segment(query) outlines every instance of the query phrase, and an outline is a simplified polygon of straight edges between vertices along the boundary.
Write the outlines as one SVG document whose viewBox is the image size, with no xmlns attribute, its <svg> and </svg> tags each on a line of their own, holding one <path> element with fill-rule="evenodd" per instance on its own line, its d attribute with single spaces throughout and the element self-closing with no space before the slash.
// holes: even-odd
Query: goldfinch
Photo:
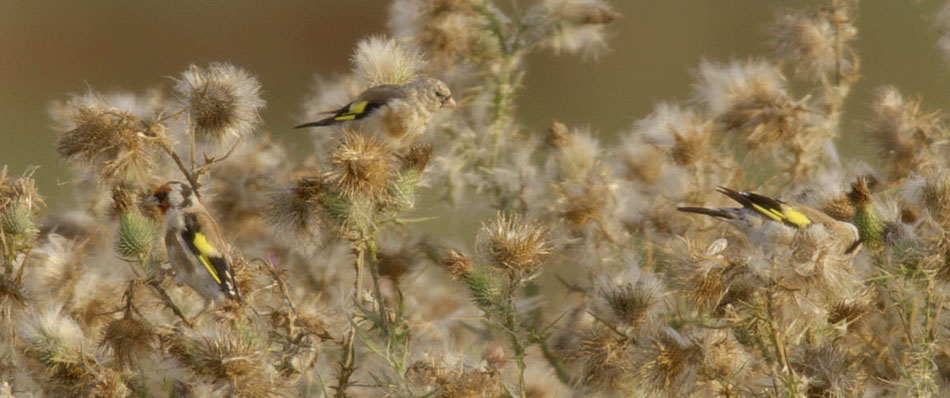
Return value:
<svg viewBox="0 0 950 398">
<path fill-rule="evenodd" d="M 788 242 L 796 232 L 814 225 L 823 225 L 837 242 L 844 254 L 852 254 L 859 248 L 861 243 L 857 228 L 852 224 L 836 220 L 821 211 L 805 205 L 788 203 L 756 193 L 738 191 L 723 187 L 716 190 L 739 203 L 742 207 L 730 208 L 677 207 L 678 211 L 708 215 L 724 219 L 747 236 L 752 243 L 781 243 Z"/>
<path fill-rule="evenodd" d="M 425 131 L 426 126 L 434 113 L 444 107 L 455 109 L 457 105 L 447 85 L 439 79 L 428 77 L 423 77 L 402 85 L 381 85 L 370 88 L 362 92 L 351 102 L 338 109 L 326 112 L 329 116 L 320 120 L 299 125 L 294 128 L 328 126 L 349 123 L 359 123 L 364 130 L 379 131 L 391 142 L 400 142 L 411 143 L 420 137 Z"/>
<path fill-rule="evenodd" d="M 185 283 L 206 300 L 220 302 L 226 299 L 240 301 L 240 296 L 226 251 L 226 246 L 221 237 L 218 227 L 207 210 L 199 201 L 190 186 L 176 181 L 165 183 L 146 199 L 146 204 L 158 206 L 165 217 L 164 227 L 165 233 L 164 238 L 169 260 L 176 275 L 176 281 Z"/>
</svg>

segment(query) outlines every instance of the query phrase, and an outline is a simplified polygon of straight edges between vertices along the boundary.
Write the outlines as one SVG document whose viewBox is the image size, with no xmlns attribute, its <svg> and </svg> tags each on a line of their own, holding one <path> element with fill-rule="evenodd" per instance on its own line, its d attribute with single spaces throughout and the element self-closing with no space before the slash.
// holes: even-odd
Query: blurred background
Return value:
<svg viewBox="0 0 950 398">
<path fill-rule="evenodd" d="M 36 180 L 54 210 L 69 204 L 69 169 L 55 154 L 56 132 L 46 111 L 51 102 L 91 88 L 104 93 L 121 91 L 139 93 L 153 87 L 171 88 L 173 78 L 192 63 L 204 65 L 211 61 L 227 61 L 244 68 L 258 77 L 264 88 L 263 130 L 279 142 L 300 144 L 301 152 L 312 149 L 303 132 L 291 129 L 300 119 L 302 101 L 312 86 L 315 74 L 330 75 L 346 72 L 354 43 L 368 35 L 386 32 L 387 1 L 287 0 L 265 2 L 244 0 L 132 2 L 117 0 L 72 2 L 33 0 L 0 2 L 0 137 L 0 163 L 9 165 L 9 174 L 18 175 L 30 165 L 40 165 Z M 799 8 L 805 1 L 768 2 L 759 0 L 695 0 L 685 1 L 623 0 L 613 2 L 623 17 L 609 26 L 611 51 L 596 61 L 542 54 L 530 57 L 524 95 L 519 99 L 520 119 L 527 131 L 543 131 L 554 118 L 571 125 L 588 126 L 609 145 L 636 120 L 648 114 L 658 101 L 689 101 L 692 72 L 702 58 L 723 61 L 768 53 L 768 27 L 782 7 Z M 926 110 L 945 110 L 950 104 L 950 69 L 935 46 L 938 35 L 932 21 L 943 1 L 864 1 L 859 8 L 857 48 L 862 60 L 862 76 L 848 100 L 841 147 L 845 156 L 874 161 L 861 135 L 874 89 L 890 83 L 908 95 L 920 95 Z"/>
</svg>

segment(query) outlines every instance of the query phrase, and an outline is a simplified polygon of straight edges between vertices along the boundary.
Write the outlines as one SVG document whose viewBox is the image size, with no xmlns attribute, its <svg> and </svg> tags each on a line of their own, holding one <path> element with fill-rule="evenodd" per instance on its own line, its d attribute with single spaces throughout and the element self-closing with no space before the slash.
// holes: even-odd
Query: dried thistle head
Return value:
<svg viewBox="0 0 950 398">
<path fill-rule="evenodd" d="M 676 165 L 683 166 L 689 166 L 699 161 L 702 161 L 715 153 L 710 139 L 712 135 L 707 133 L 712 123 L 707 123 L 696 125 L 700 130 L 676 132 L 673 137 L 674 141 L 670 151 L 670 156 Z"/>
<path fill-rule="evenodd" d="M 331 164 L 330 171 L 326 173 L 325 180 L 330 188 L 350 198 L 361 197 L 379 201 L 386 190 L 394 168 L 392 155 L 383 142 L 377 138 L 357 133 L 347 133 L 330 154 Z"/>
<path fill-rule="evenodd" d="M 8 176 L 7 167 L 5 164 L 0 171 L 0 210 L 15 201 L 22 200 L 32 212 L 38 208 L 45 206 L 45 202 L 38 193 L 36 186 L 34 175 L 36 168 L 28 168 L 22 175 L 11 180 Z"/>
<path fill-rule="evenodd" d="M 931 217 L 946 229 L 950 227 L 950 174 L 943 172 L 934 172 L 926 176 L 924 183 L 921 189 L 921 197 Z"/>
<path fill-rule="evenodd" d="M 562 148 L 571 144 L 573 139 L 566 125 L 556 120 L 552 122 L 552 126 L 548 129 L 547 144 L 553 148 L 558 149 Z"/>
<path fill-rule="evenodd" d="M 856 300 L 849 299 L 833 303 L 828 312 L 828 323 L 842 328 L 842 330 L 849 331 L 861 330 L 864 324 L 863 319 L 873 310 L 863 297 Z"/>
<path fill-rule="evenodd" d="M 431 1 L 409 0 L 394 1 L 390 9 L 389 26 L 399 38 L 412 40 L 420 45 L 428 53 L 432 54 L 436 63 L 443 66 L 449 65 L 455 61 L 457 57 L 466 53 L 473 39 L 478 18 L 471 6 L 464 1 L 448 0 Z"/>
<path fill-rule="evenodd" d="M 208 337 L 204 337 L 194 343 L 195 350 L 191 352 L 192 360 L 189 365 L 197 372 L 224 381 L 229 381 L 253 376 L 261 371 L 259 361 L 265 357 L 253 344 L 244 337 L 221 333 Z"/>
<path fill-rule="evenodd" d="M 64 117 L 68 120 L 67 131 L 60 136 L 57 146 L 57 151 L 63 158 L 77 160 L 86 164 L 100 177 L 108 181 L 134 180 L 145 176 L 153 166 L 155 153 L 160 140 L 165 140 L 163 128 L 159 125 L 148 125 L 132 113 L 119 110 L 111 106 L 96 93 L 89 93 L 83 96 L 72 96 L 64 108 Z"/>
<path fill-rule="evenodd" d="M 855 213 L 855 209 L 851 201 L 847 195 L 842 195 L 830 199 L 824 202 L 820 208 L 824 212 L 833 218 L 840 220 L 851 220 Z"/>
<path fill-rule="evenodd" d="M 725 125 L 726 129 L 735 130 L 747 137 L 749 145 L 754 148 L 771 144 L 782 143 L 800 134 L 808 125 L 805 104 L 792 98 L 788 92 L 785 78 L 777 66 L 764 61 L 752 60 L 743 62 L 735 61 L 727 65 L 704 61 L 700 64 L 698 78 L 695 88 L 699 97 L 706 105 L 709 112 Z"/>
<path fill-rule="evenodd" d="M 152 352 L 155 335 L 149 325 L 143 321 L 127 317 L 110 321 L 105 328 L 100 339 L 99 346 L 108 349 L 119 364 L 124 367 L 132 364 L 134 360 Z"/>
<path fill-rule="evenodd" d="M 601 391 L 610 392 L 617 392 L 630 382 L 629 375 L 635 370 L 630 353 L 633 347 L 628 339 L 622 338 L 612 331 L 600 325 L 588 328 L 570 331 L 579 338 L 575 345 L 564 348 L 564 355 L 569 361 L 582 364 L 581 369 L 583 375 L 581 381 L 585 386 Z"/>
<path fill-rule="evenodd" d="M 547 239 L 547 230 L 535 221 L 526 220 L 520 215 L 506 215 L 499 212 L 491 223 L 483 225 L 477 237 L 477 244 L 479 252 L 490 260 L 493 266 L 500 268 L 521 276 L 530 276 L 539 271 L 551 249 Z"/>
<path fill-rule="evenodd" d="M 625 327 L 637 329 L 650 321 L 650 315 L 660 298 L 659 286 L 651 283 L 642 281 L 637 283 L 627 283 L 607 288 L 601 292 L 601 296 L 605 299 L 615 318 Z"/>
<path fill-rule="evenodd" d="M 445 257 L 440 262 L 445 266 L 446 270 L 453 279 L 457 280 L 464 279 L 467 274 L 472 270 L 473 264 L 472 259 L 460 251 L 455 249 L 450 249 Z"/>
<path fill-rule="evenodd" d="M 867 377 L 858 368 L 858 361 L 836 346 L 831 345 L 816 347 L 808 347 L 803 350 L 793 359 L 792 366 L 798 369 L 807 381 L 807 395 L 819 397 L 844 397 L 860 395 L 864 390 L 864 383 Z"/>
<path fill-rule="evenodd" d="M 698 341 L 688 338 L 672 328 L 666 327 L 659 331 L 644 354 L 646 359 L 642 374 L 650 390 L 659 393 L 664 393 L 674 396 L 681 396 L 688 395 L 693 389 L 706 360 L 706 348 Z"/>
<path fill-rule="evenodd" d="M 41 369 L 37 374 L 42 375 L 43 379 L 42 388 L 48 396 L 71 397 L 124 397 L 130 394 L 129 389 L 111 369 L 100 366 L 96 358 L 85 353 L 83 349 L 84 336 L 81 328 L 70 318 L 61 314 L 59 308 L 50 308 L 42 313 L 24 318 L 19 326 L 18 335 L 24 344 L 20 348 L 24 357 Z"/>
<path fill-rule="evenodd" d="M 22 284 L 11 277 L 6 275 L 0 275 L 0 310 L 7 311 L 9 312 L 12 308 L 22 308 L 27 302 L 27 298 L 24 290 Z"/>
<path fill-rule="evenodd" d="M 943 116 L 938 112 L 926 113 L 920 110 L 920 100 L 904 98 L 896 88 L 889 86 L 879 89 L 872 106 L 876 118 L 868 127 L 868 133 L 881 149 L 884 161 L 891 178 L 900 179 L 915 171 L 920 171 L 936 164 L 941 164 L 944 158 L 936 149 L 934 143 L 947 137 L 947 133 Z"/>
<path fill-rule="evenodd" d="M 259 110 L 265 106 L 265 102 L 260 96 L 261 86 L 258 80 L 243 69 L 228 63 L 214 62 L 203 68 L 192 64 L 182 74 L 176 85 L 181 105 L 188 114 L 191 127 L 198 138 L 208 141 L 219 141 L 229 136 L 242 137 L 251 133 L 260 122 Z"/>
<path fill-rule="evenodd" d="M 840 71 L 842 78 L 853 79 L 856 75 L 857 62 L 852 62 L 852 52 L 847 44 L 856 37 L 857 31 L 848 17 L 848 9 L 819 8 L 810 15 L 787 13 L 781 16 L 773 27 L 773 46 L 775 53 L 779 58 L 792 63 L 795 71 L 802 78 L 813 81 L 829 81 L 832 76 Z"/>
<path fill-rule="evenodd" d="M 502 369 L 509 361 L 509 355 L 507 343 L 502 341 L 494 341 L 487 344 L 482 351 L 481 358 L 488 364 L 491 369 Z"/>
<path fill-rule="evenodd" d="M 430 161 L 433 149 L 432 144 L 422 143 L 414 143 L 405 153 L 398 156 L 402 164 L 401 167 L 404 169 L 409 169 L 414 170 L 418 173 L 422 173 Z"/>
<path fill-rule="evenodd" d="M 276 192 L 271 198 L 265 209 L 265 216 L 269 223 L 280 229 L 290 229 L 300 234 L 310 236 L 318 234 L 321 221 L 321 197 L 326 193 L 327 189 L 319 179 L 303 177 L 295 180 L 290 187 Z"/>
<path fill-rule="evenodd" d="M 366 82 L 366 88 L 386 84 L 405 84 L 415 79 L 422 68 L 423 62 L 421 55 L 416 51 L 393 39 L 382 36 L 373 36 L 360 41 L 352 58 L 354 73 Z"/>
<path fill-rule="evenodd" d="M 659 180 L 663 173 L 664 155 L 661 149 L 651 146 L 636 145 L 638 146 L 625 146 L 625 150 L 621 153 L 621 160 L 625 170 L 624 177 L 629 180 L 646 184 L 651 185 L 655 183 Z"/>
<path fill-rule="evenodd" d="M 452 367 L 447 367 L 440 363 L 434 363 L 430 361 L 417 361 L 408 367 L 405 373 L 405 378 L 414 384 L 423 386 L 428 392 L 427 396 L 446 398 L 493 397 L 504 396 L 506 391 L 504 384 L 500 375 L 493 370 L 482 370 Z"/>
<path fill-rule="evenodd" d="M 571 54 L 581 53 L 588 57 L 595 57 L 607 49 L 605 26 L 621 16 L 611 6 L 608 2 L 601 0 L 546 0 L 541 3 L 542 16 L 548 18 L 553 29 L 546 39 L 542 44 L 552 50 L 556 54 L 566 53 Z"/>
<path fill-rule="evenodd" d="M 599 222 L 610 197 L 609 187 L 592 181 L 577 190 L 572 190 L 567 187 L 559 186 L 557 190 L 559 196 L 558 201 L 560 209 L 560 216 L 566 220 L 574 227 L 582 227 L 591 222 Z"/>
</svg>

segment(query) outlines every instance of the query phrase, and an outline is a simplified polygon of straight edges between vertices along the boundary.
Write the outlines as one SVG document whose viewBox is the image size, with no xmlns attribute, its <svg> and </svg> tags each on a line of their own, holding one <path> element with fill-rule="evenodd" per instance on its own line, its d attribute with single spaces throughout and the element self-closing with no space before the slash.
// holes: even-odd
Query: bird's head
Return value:
<svg viewBox="0 0 950 398">
<path fill-rule="evenodd" d="M 168 210 L 173 208 L 178 209 L 186 207 L 190 205 L 193 199 L 193 190 L 186 184 L 175 181 L 171 181 L 159 187 L 145 200 L 145 204 L 159 207 L 163 214 Z"/>
<path fill-rule="evenodd" d="M 456 109 L 459 107 L 453 98 L 451 92 L 446 84 L 442 81 L 438 79 L 429 77 L 419 79 L 415 84 L 421 89 L 422 97 L 437 108 L 447 107 L 445 108 Z"/>
</svg>

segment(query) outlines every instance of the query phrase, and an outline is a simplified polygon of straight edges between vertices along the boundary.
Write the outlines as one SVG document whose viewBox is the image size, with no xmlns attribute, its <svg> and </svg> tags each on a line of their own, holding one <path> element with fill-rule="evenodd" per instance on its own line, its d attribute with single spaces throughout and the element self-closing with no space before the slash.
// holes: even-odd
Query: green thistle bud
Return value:
<svg viewBox="0 0 950 398">
<path fill-rule="evenodd" d="M 388 189 L 389 197 L 389 202 L 396 211 L 410 210 L 415 206 L 417 186 L 420 180 L 420 174 L 418 170 L 411 168 L 407 168 L 398 173 L 391 181 Z"/>
<path fill-rule="evenodd" d="M 855 209 L 852 220 L 859 232 L 860 237 L 866 247 L 879 247 L 883 241 L 884 234 L 886 226 L 878 211 L 872 202 L 872 196 L 868 184 L 869 182 L 867 178 L 860 178 L 858 181 L 852 184 L 852 189 L 848 196 L 849 200 Z"/>
<path fill-rule="evenodd" d="M 38 232 L 33 219 L 33 213 L 28 203 L 22 200 L 16 200 L 4 209 L 0 215 L 0 225 L 2 225 L 4 233 L 14 238 L 25 241 L 34 237 Z"/>
<path fill-rule="evenodd" d="M 882 243 L 885 230 L 885 224 L 877 210 L 873 205 L 870 204 L 856 208 L 853 220 L 854 224 L 858 228 L 859 234 L 864 244 L 869 247 L 878 247 Z"/>
<path fill-rule="evenodd" d="M 373 220 L 375 213 L 375 204 L 366 198 L 351 198 L 332 192 L 328 192 L 320 196 L 319 201 L 325 211 L 336 224 L 339 229 L 344 232 L 363 231 L 367 231 Z"/>
<path fill-rule="evenodd" d="M 471 269 L 465 276 L 465 282 L 473 298 L 474 303 L 483 310 L 487 311 L 496 306 L 500 292 L 500 285 L 499 280 L 491 270 L 483 268 L 476 268 Z"/>
<path fill-rule="evenodd" d="M 135 212 L 129 212 L 121 215 L 115 243 L 115 249 L 119 256 L 126 258 L 141 258 L 148 255 L 158 237 L 158 228 L 152 221 L 140 214 Z"/>
</svg>

